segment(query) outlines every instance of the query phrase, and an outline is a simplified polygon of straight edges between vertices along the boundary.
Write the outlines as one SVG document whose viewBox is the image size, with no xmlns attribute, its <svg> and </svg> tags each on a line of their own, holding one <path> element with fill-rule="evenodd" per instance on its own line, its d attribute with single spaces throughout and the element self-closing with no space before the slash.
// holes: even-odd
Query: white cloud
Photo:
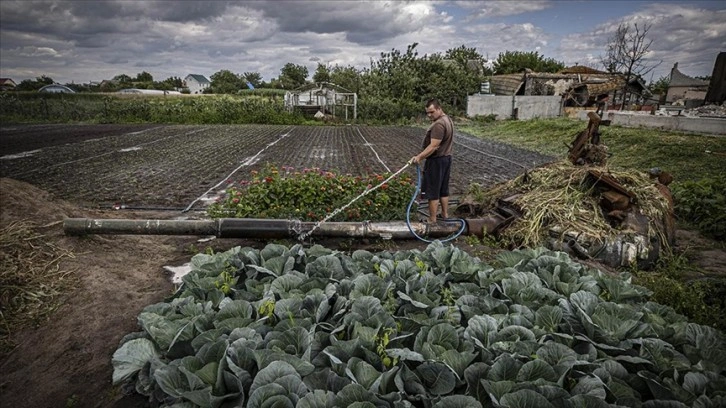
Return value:
<svg viewBox="0 0 726 408">
<path fill-rule="evenodd" d="M 551 1 L 457 1 L 455 4 L 469 11 L 468 19 L 473 20 L 481 18 L 494 17 L 501 17 L 521 14 L 529 12 L 540 11 L 551 7 Z"/>
</svg>

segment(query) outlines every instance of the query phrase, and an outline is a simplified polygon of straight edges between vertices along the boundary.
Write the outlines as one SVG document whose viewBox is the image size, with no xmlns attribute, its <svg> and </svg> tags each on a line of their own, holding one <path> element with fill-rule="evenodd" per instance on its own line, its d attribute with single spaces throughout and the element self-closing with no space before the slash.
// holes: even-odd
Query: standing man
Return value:
<svg viewBox="0 0 726 408">
<path fill-rule="evenodd" d="M 419 163 L 426 158 L 422 188 L 423 196 L 428 200 L 429 216 L 429 223 L 436 223 L 439 201 L 441 205 L 441 214 L 444 219 L 448 219 L 449 182 L 452 159 L 451 155 L 453 146 L 454 128 L 453 122 L 449 116 L 445 114 L 437 99 L 429 99 L 426 104 L 426 115 L 433 122 L 428 129 L 423 142 L 423 151 L 410 160 L 414 163 Z"/>
</svg>

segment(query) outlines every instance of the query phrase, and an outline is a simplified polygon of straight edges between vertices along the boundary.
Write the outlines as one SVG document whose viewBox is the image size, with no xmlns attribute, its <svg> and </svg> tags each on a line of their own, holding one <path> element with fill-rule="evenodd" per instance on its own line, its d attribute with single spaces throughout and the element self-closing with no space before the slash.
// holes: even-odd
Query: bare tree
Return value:
<svg viewBox="0 0 726 408">
<path fill-rule="evenodd" d="M 620 23 L 616 31 L 610 38 L 607 47 L 607 51 L 605 56 L 601 58 L 601 62 L 610 73 L 622 73 L 625 77 L 625 81 L 622 91 L 623 95 L 621 109 L 626 105 L 626 97 L 629 95 L 628 90 L 628 85 L 632 79 L 638 77 L 642 78 L 658 66 L 663 61 L 657 62 L 653 62 L 645 58 L 653 41 L 646 37 L 652 25 L 646 24 L 639 26 L 637 22 L 632 25 L 626 23 Z"/>
</svg>

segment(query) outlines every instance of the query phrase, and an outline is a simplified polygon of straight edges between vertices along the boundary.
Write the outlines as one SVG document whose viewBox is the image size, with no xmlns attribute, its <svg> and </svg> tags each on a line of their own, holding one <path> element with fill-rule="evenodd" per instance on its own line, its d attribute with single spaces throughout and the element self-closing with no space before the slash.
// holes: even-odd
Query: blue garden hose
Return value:
<svg viewBox="0 0 726 408">
<path fill-rule="evenodd" d="M 417 197 L 421 190 L 421 181 L 422 181 L 420 164 L 419 166 L 418 162 L 416 167 L 417 171 L 417 181 L 416 188 L 407 209 L 406 216 L 406 223 L 409 230 L 416 238 L 422 241 L 430 243 L 435 241 L 426 239 L 420 236 L 415 232 L 411 226 L 410 216 L 412 207 Z M 447 242 L 455 239 L 463 233 L 466 227 L 466 221 L 458 218 L 444 220 L 447 221 L 459 221 L 462 225 L 460 230 L 452 236 L 442 240 L 437 241 L 443 242 Z"/>
</svg>

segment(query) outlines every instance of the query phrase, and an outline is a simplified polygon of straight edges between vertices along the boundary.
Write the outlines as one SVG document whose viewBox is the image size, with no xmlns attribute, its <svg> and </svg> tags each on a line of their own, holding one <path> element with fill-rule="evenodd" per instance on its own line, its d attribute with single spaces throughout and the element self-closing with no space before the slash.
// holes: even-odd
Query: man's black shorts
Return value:
<svg viewBox="0 0 726 408">
<path fill-rule="evenodd" d="M 431 157 L 427 158 L 424 167 L 424 174 L 422 184 L 422 197 L 427 200 L 437 200 L 443 197 L 449 197 L 449 179 L 452 160 L 451 156 L 441 156 L 437 157 Z"/>
</svg>

